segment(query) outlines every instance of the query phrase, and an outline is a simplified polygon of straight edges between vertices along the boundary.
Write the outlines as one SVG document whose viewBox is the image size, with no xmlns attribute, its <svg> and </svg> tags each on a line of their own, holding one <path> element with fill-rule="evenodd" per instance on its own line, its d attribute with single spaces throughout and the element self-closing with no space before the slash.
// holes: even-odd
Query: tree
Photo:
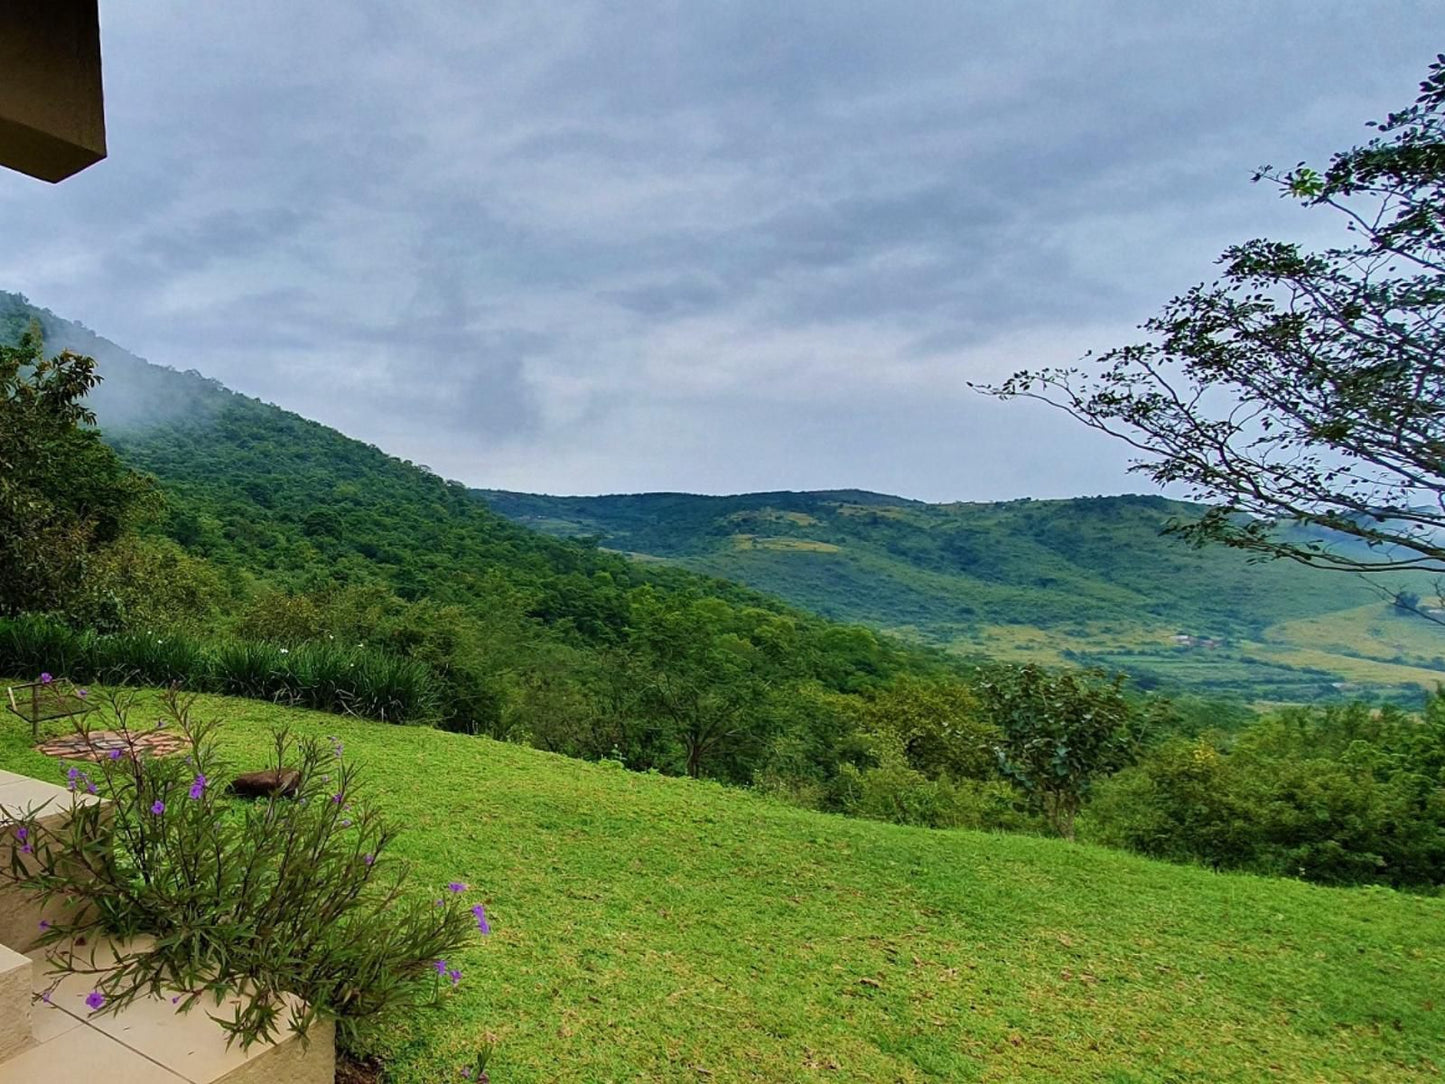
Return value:
<svg viewBox="0 0 1445 1084">
<path fill-rule="evenodd" d="M 1063 838 L 1074 839 L 1074 821 L 1095 780 L 1131 764 L 1139 746 L 1141 723 L 1122 694 L 1122 675 L 1107 679 L 1087 671 L 1052 673 L 1034 665 L 995 667 L 981 672 L 975 685 L 987 717 L 1004 734 L 996 753 L 1002 773 L 1021 788 Z"/>
<path fill-rule="evenodd" d="M 100 382 L 93 359 L 67 352 L 45 359 L 39 329 L 32 324 L 15 347 L 0 347 L 0 614 L 65 610 L 85 588 L 90 557 L 122 536 L 129 517 L 146 501 L 149 490 L 143 478 L 126 468 L 93 429 L 94 415 L 83 403 L 84 396 Z"/>
<path fill-rule="evenodd" d="M 987 779 L 996 774 L 994 750 L 1003 735 L 986 719 L 972 690 L 960 680 L 923 679 L 905 674 L 858 704 L 860 730 L 877 738 L 887 738 L 899 748 L 909 767 L 930 779 Z"/>
<path fill-rule="evenodd" d="M 1290 558 L 1317 567 L 1354 571 L 1445 570 L 1445 195 L 1445 58 L 1432 65 L 1415 104 L 1372 125 L 1381 134 L 1362 146 L 1336 154 L 1322 174 L 1302 163 L 1287 172 L 1264 166 L 1254 175 L 1307 207 L 1335 212 L 1351 236 L 1345 246 L 1310 253 L 1291 243 L 1255 239 L 1225 251 L 1221 278 L 1177 297 L 1143 326 L 1147 341 L 1109 351 L 1088 366 L 1017 373 L 989 394 L 1041 399 L 1146 453 L 1134 467 L 1164 485 L 1181 484 L 1213 507 L 1199 520 L 1172 529 L 1198 543 L 1217 541 L 1265 556 Z"/>
<path fill-rule="evenodd" d="M 613 673 L 611 714 L 640 724 L 646 732 L 628 746 L 652 746 L 650 755 L 628 755 L 628 765 L 680 770 L 693 778 L 706 777 L 746 783 L 768 738 L 766 712 L 777 665 L 751 638 L 758 621 L 768 622 L 772 615 L 756 610 L 733 611 L 721 599 L 699 598 L 678 607 L 646 587 L 634 597 L 629 640 Z"/>
</svg>

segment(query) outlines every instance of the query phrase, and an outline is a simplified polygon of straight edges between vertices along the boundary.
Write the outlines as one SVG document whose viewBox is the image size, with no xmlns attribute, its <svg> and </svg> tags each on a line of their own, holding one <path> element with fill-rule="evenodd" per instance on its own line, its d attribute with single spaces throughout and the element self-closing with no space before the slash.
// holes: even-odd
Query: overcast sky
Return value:
<svg viewBox="0 0 1445 1084">
<path fill-rule="evenodd" d="M 1329 224 L 1248 182 L 1253 166 L 1318 159 L 1368 137 L 1364 122 L 1408 103 L 1445 36 L 1439 3 L 1026 3 L 694 0 L 690 3 L 251 1 L 229 4 L 101 0 L 110 159 L 56 187 L 0 172 L 0 288 L 16 290 L 157 363 L 196 370 L 473 485 L 557 493 L 862 487 L 938 501 L 1141 491 L 1123 448 L 1044 408 L 983 398 L 965 384 L 1119 344 L 1169 296 L 1206 277 L 1223 246 L 1255 235 L 1324 239 Z"/>
</svg>

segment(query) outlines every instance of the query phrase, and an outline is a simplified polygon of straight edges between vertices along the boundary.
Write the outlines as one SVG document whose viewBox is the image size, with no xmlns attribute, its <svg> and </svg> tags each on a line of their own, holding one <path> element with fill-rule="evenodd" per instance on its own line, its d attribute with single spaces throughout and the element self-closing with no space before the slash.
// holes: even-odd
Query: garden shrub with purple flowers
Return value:
<svg viewBox="0 0 1445 1084">
<path fill-rule="evenodd" d="M 192 717 L 193 699 L 171 689 L 160 700 L 163 718 L 140 723 L 133 693 L 101 693 L 101 708 L 81 728 L 92 728 L 98 715 L 126 741 L 94 766 L 67 768 L 69 789 L 107 797 L 107 803 L 78 803 L 64 827 L 47 827 L 26 811 L 4 811 L 19 821 L 25 845 L 0 877 L 21 882 L 49 901 L 70 901 L 40 934 L 52 974 L 93 973 L 92 1009 L 115 1012 L 142 995 L 165 996 L 182 1010 L 204 1007 L 242 1048 L 293 1031 L 304 1036 L 317 1019 L 335 1020 L 342 1043 L 354 1037 L 356 1024 L 433 1003 L 463 979 L 459 968 L 447 962 L 474 937 L 489 930 L 484 907 L 462 881 L 429 892 L 408 885 L 408 866 L 388 853 L 396 831 L 368 802 L 356 768 L 346 760 L 341 743 L 273 731 L 268 768 L 299 770 L 295 792 L 243 802 L 226 791 L 234 770 L 217 751 L 215 721 Z M 186 754 L 160 759 L 146 754 L 135 740 L 149 727 L 172 727 L 186 739 Z M 117 959 L 98 958 L 96 946 L 109 939 L 117 945 Z M 214 1008 L 233 995 L 240 1000 L 229 1017 Z"/>
</svg>

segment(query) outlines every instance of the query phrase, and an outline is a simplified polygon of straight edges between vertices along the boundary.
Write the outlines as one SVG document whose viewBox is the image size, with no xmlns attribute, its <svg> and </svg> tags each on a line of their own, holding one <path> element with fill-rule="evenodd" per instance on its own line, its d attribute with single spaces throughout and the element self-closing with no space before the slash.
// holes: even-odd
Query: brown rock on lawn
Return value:
<svg viewBox="0 0 1445 1084">
<path fill-rule="evenodd" d="M 283 768 L 258 771 L 240 775 L 231 783 L 231 790 L 240 797 L 255 798 L 276 796 L 291 797 L 297 792 L 300 781 L 300 772 L 293 768 Z"/>
</svg>

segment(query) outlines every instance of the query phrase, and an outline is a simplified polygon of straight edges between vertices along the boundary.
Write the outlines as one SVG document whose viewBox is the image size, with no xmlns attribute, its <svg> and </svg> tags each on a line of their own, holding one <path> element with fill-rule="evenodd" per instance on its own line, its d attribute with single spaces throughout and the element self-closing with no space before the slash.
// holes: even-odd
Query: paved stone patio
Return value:
<svg viewBox="0 0 1445 1084">
<path fill-rule="evenodd" d="M 87 734 L 77 733 L 50 739 L 36 746 L 36 750 L 46 755 L 68 760 L 81 760 L 100 761 L 108 757 L 111 750 L 161 757 L 173 755 L 188 749 L 186 740 L 177 733 L 158 729 L 150 731 L 131 732 L 128 736 L 120 732 L 107 730 L 92 731 Z"/>
</svg>

